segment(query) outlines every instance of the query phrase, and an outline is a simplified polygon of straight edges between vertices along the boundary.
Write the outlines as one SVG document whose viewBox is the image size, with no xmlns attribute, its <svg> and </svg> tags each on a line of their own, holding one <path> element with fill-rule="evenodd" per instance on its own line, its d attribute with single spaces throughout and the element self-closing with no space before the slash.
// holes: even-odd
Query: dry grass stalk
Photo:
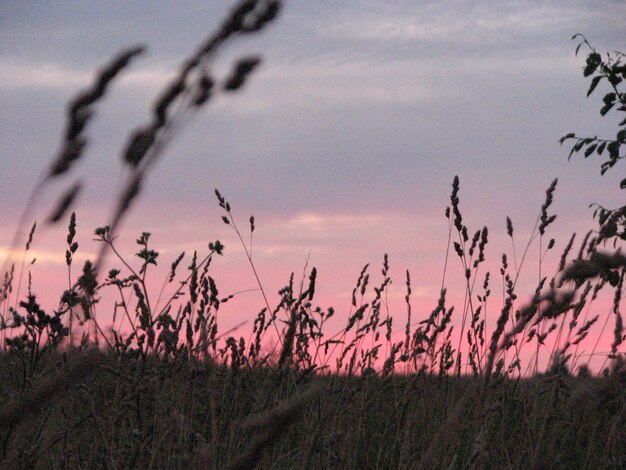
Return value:
<svg viewBox="0 0 626 470">
<path fill-rule="evenodd" d="M 89 374 L 94 372 L 99 361 L 99 354 L 95 352 L 87 353 L 83 352 L 69 362 L 65 370 L 60 373 L 56 373 L 43 379 L 36 385 L 32 391 L 26 393 L 23 397 L 14 400 L 4 405 L 0 411 L 0 427 L 13 428 L 37 413 L 79 379 L 84 377 Z"/>
<path fill-rule="evenodd" d="M 228 465 L 228 470 L 246 470 L 254 467 L 261 458 L 264 451 L 269 449 L 274 442 L 288 429 L 289 425 L 294 423 L 307 405 L 321 393 L 321 385 L 311 387 L 307 390 L 280 402 L 272 409 L 264 413 L 246 419 L 242 424 L 243 430 L 251 431 L 255 430 L 261 432 L 248 446 L 245 450 Z"/>
</svg>

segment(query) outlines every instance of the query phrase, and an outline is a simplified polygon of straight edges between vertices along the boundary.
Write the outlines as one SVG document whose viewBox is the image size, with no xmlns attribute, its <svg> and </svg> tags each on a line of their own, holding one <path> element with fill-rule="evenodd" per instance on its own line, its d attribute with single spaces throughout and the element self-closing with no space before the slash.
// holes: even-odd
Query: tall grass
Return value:
<svg viewBox="0 0 626 470">
<path fill-rule="evenodd" d="M 599 231 L 586 233 L 576 252 L 572 234 L 552 275 L 545 255 L 557 245 L 548 232 L 557 215 L 550 213 L 558 181 L 550 183 L 529 240 L 516 240 L 512 219 L 505 219 L 512 252 L 500 262 L 501 301 L 495 321 L 490 320 L 497 280 L 484 268 L 489 232 L 486 226 L 474 231 L 465 225 L 460 202 L 460 179 L 454 177 L 447 213 L 449 235 L 439 299 L 428 314 L 413 307 L 410 271 L 404 276 L 406 323 L 398 326 L 385 298 L 392 282 L 387 254 L 377 283 L 367 264 L 358 275 L 343 328 L 329 332 L 337 311 L 314 306 L 318 271 L 313 266 L 299 283 L 293 275 L 279 292 L 274 306 L 258 275 L 251 247 L 255 221 L 251 216 L 244 232 L 226 196 L 215 190 L 224 223 L 230 227 L 242 245 L 265 305 L 253 320 L 248 336 L 220 330 L 218 312 L 235 294 L 222 295 L 212 273 L 212 261 L 225 253 L 220 240 L 210 242 L 206 253 L 181 254 L 173 260 L 156 299 L 147 282 L 159 257 L 146 231 L 137 238 L 136 258 L 126 259 L 118 248 L 116 232 L 165 149 L 186 121 L 216 94 L 238 91 L 260 60 L 256 55 L 238 59 L 230 75 L 220 80 L 208 74 L 208 63 L 226 42 L 266 27 L 280 11 L 279 1 L 247 0 L 238 3 L 219 29 L 183 62 L 177 75 L 156 100 L 148 123 L 131 132 L 123 154 L 129 175 L 108 223 L 93 232 L 101 247 L 98 258 L 85 262 L 79 274 L 75 269 L 77 217 L 70 209 L 83 186 L 73 182 L 49 214 L 48 225 L 69 219 L 65 257 L 68 285 L 55 308 L 42 308 L 33 292 L 26 257 L 38 229 L 35 223 L 26 237 L 26 223 L 50 181 L 70 172 L 86 147 L 88 125 L 94 109 L 117 77 L 144 48 L 137 46 L 121 53 L 99 71 L 94 84 L 70 102 L 61 150 L 39 180 L 21 218 L 12 248 L 27 239 L 21 264 L 6 260 L 0 298 L 0 461 L 5 468 L 435 468 L 624 468 L 626 464 L 626 370 L 622 348 L 624 336 L 621 308 L 626 259 L 620 251 L 600 250 L 608 242 L 623 243 L 619 236 L 620 210 L 600 212 Z M 581 348 L 591 331 L 599 338 L 612 335 L 611 350 L 597 376 L 587 363 L 597 353 L 598 341 L 589 353 Z M 446 278 L 455 257 L 463 270 L 464 286 L 462 307 L 450 306 Z M 535 292 L 519 292 L 518 279 L 532 261 L 531 249 L 538 248 Z M 612 311 L 603 319 L 591 308 L 602 290 L 612 292 Z M 96 307 L 102 298 L 113 298 L 113 326 L 101 324 Z M 102 273 L 104 259 L 119 266 Z M 540 367 L 542 355 L 548 357 L 547 367 Z"/>
</svg>

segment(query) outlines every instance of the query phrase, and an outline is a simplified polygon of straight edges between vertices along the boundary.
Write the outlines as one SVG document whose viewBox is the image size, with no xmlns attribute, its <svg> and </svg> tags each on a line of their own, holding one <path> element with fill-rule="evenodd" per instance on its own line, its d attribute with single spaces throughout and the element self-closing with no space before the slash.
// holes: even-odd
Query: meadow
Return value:
<svg viewBox="0 0 626 470">
<path fill-rule="evenodd" d="M 548 231 L 557 216 L 550 211 L 559 181 L 550 183 L 529 240 L 517 240 L 512 220 L 505 221 L 515 259 L 502 255 L 498 273 L 483 272 L 489 228 L 473 230 L 465 225 L 461 205 L 461 181 L 455 176 L 444 220 L 448 222 L 448 249 L 441 264 L 461 263 L 465 280 L 463 306 L 451 305 L 444 275 L 438 302 L 428 313 L 413 307 L 411 272 L 398 281 L 405 287 L 403 335 L 392 334 L 399 327 L 386 299 L 391 280 L 387 255 L 377 273 L 367 264 L 357 276 L 348 312 L 316 306 L 317 268 L 305 266 L 301 278 L 292 275 L 275 298 L 263 288 L 252 253 L 251 240 L 256 227 L 252 216 L 242 224 L 226 196 L 216 188 L 216 202 L 222 212 L 221 222 L 234 231 L 254 275 L 265 307 L 250 320 L 251 329 L 220 329 L 219 310 L 236 295 L 222 293 L 211 269 L 215 259 L 229 256 L 221 241 L 210 241 L 206 252 L 180 253 L 171 263 L 158 296 L 148 286 L 163 260 L 146 231 L 136 238 L 136 255 L 130 260 L 121 253 L 117 233 L 131 209 L 136 210 L 143 186 L 183 126 L 219 95 L 234 94 L 253 78 L 260 56 L 240 56 L 226 78 L 215 78 L 206 64 L 230 42 L 269 27 L 280 13 L 280 1 L 247 0 L 239 2 L 217 30 L 184 61 L 171 82 L 155 100 L 150 121 L 130 131 L 123 157 L 128 172 L 110 219 L 93 233 L 101 249 L 96 257 L 77 267 L 77 214 L 71 209 L 84 187 L 72 182 L 42 224 L 33 223 L 31 216 L 47 186 L 70 175 L 86 149 L 92 116 L 109 88 L 143 51 L 139 46 L 122 51 L 98 71 L 95 82 L 70 102 L 60 151 L 36 183 L 19 222 L 10 253 L 21 251 L 21 259 L 4 260 L 0 299 L 0 464 L 4 468 L 210 469 L 295 468 L 449 468 L 626 468 L 626 372 L 622 302 L 626 269 L 626 208 L 596 208 L 597 227 L 578 242 L 572 234 L 555 267 L 542 265 L 555 244 Z M 29 251 L 43 225 L 67 224 L 65 260 L 68 284 L 55 306 L 41 306 L 32 286 Z M 578 52 L 587 53 L 583 74 L 591 80 L 588 94 L 607 86 L 600 115 L 626 113 L 626 93 L 621 92 L 626 73 L 623 53 L 602 56 L 580 35 Z M 571 156 L 603 156 L 602 174 L 622 164 L 626 120 L 622 120 L 614 140 L 566 134 L 560 143 L 571 145 Z M 535 291 L 521 291 L 517 281 L 525 268 L 540 272 Z M 102 304 L 112 309 L 113 325 L 102 323 Z M 608 309 L 594 308 L 602 295 L 611 300 Z M 339 317 L 346 320 L 339 331 L 328 328 Z M 597 350 L 601 339 L 611 344 L 608 354 Z M 590 359 L 601 355 L 600 367 L 591 366 Z"/>
</svg>

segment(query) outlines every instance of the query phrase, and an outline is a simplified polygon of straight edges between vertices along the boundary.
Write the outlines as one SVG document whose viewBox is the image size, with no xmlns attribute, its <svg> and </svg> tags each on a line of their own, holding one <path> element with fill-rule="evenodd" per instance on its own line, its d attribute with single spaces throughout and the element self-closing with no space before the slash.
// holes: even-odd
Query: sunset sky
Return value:
<svg viewBox="0 0 626 470">
<path fill-rule="evenodd" d="M 345 320 L 353 285 L 364 263 L 369 263 L 376 284 L 384 252 L 389 254 L 394 282 L 390 295 L 399 308 L 397 328 L 402 328 L 405 269 L 413 276 L 414 310 L 421 319 L 433 309 L 441 284 L 448 229 L 444 215 L 454 174 L 461 178 L 461 210 L 471 233 L 487 224 L 491 238 L 486 253 L 494 277 L 503 251 L 512 250 L 505 226 L 506 215 L 514 221 L 518 257 L 528 239 L 550 181 L 559 178 L 552 211 L 559 216 L 547 235 L 556 239 L 555 255 L 546 270 L 551 273 L 572 231 L 582 235 L 593 226 L 591 202 L 613 207 L 624 204 L 624 192 L 619 190 L 621 167 L 600 177 L 600 158 L 567 160 L 569 146 L 559 147 L 558 138 L 569 132 L 614 137 L 618 116 L 600 117 L 602 89 L 585 100 L 589 81 L 581 76 L 586 50 L 575 58 L 572 34 L 583 33 L 600 52 L 624 48 L 624 7 L 621 1 L 438 1 L 286 1 L 279 19 L 260 34 L 237 41 L 222 51 L 213 66 L 216 77 L 224 77 L 235 58 L 259 52 L 264 60 L 240 94 L 219 97 L 185 127 L 150 178 L 119 234 L 122 251 L 133 254 L 135 238 L 143 231 L 152 232 L 152 244 L 160 253 L 160 277 L 180 251 L 205 250 L 208 242 L 219 238 L 226 246 L 225 257 L 215 264 L 215 277 L 223 294 L 257 287 L 240 245 L 222 219 L 213 191 L 217 187 L 226 196 L 246 237 L 248 216 L 256 216 L 253 257 L 271 300 L 293 270 L 299 279 L 306 261 L 319 269 L 317 303 L 335 306 Z M 1 2 L 0 14 L 0 259 L 7 253 L 21 210 L 38 176 L 58 150 L 64 128 L 66 102 L 93 79 L 95 70 L 123 48 L 144 43 L 148 48 L 112 87 L 89 130 L 89 149 L 77 170 L 88 185 L 76 208 L 81 256 L 91 257 L 98 247 L 91 241 L 94 228 L 106 224 L 114 198 L 126 175 L 119 156 L 130 131 L 148 120 L 152 102 L 183 60 L 219 23 L 231 6 L 231 1 L 158 1 L 142 2 L 105 1 Z M 66 227 L 38 230 L 32 250 L 34 290 L 53 304 L 66 282 L 64 258 Z M 250 318 L 264 305 L 257 291 L 235 297 L 225 326 Z M 33 216 L 43 222 L 59 190 L 71 183 L 70 178 L 47 193 Z M 460 264 L 452 252 L 447 277 L 450 290 L 463 279 Z M 537 278 L 536 249 L 528 267 L 528 297 Z"/>
</svg>

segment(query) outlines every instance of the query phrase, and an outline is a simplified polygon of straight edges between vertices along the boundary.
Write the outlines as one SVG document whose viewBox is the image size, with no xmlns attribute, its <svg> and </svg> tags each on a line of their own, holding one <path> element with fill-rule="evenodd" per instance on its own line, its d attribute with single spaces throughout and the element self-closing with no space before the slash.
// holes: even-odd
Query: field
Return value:
<svg viewBox="0 0 626 470">
<path fill-rule="evenodd" d="M 413 284 L 408 269 L 403 279 L 405 320 L 400 338 L 386 299 L 392 280 L 386 254 L 377 281 L 368 264 L 361 271 L 352 292 L 349 313 L 316 306 L 317 269 L 306 265 L 301 279 L 292 276 L 274 300 L 262 285 L 251 249 L 256 220 L 250 216 L 243 229 L 227 197 L 215 189 L 223 223 L 234 231 L 266 306 L 248 321 L 252 328 L 223 330 L 218 323 L 219 312 L 236 295 L 219 293 L 219 279 L 213 279 L 212 262 L 225 254 L 220 240 L 209 242 L 207 253 L 182 254 L 173 260 L 157 299 L 151 286 L 159 255 L 146 232 L 138 236 L 133 260 L 123 256 L 117 231 L 138 200 L 147 179 L 184 123 L 218 95 L 230 96 L 252 79 L 260 58 L 251 55 L 240 58 L 224 81 L 210 76 L 204 64 L 230 42 L 270 26 L 280 12 L 280 1 L 241 1 L 220 26 L 184 63 L 154 104 L 150 121 L 131 133 L 123 155 L 128 174 L 109 221 L 93 231 L 101 252 L 78 267 L 77 216 L 72 207 L 83 187 L 71 183 L 42 224 L 33 224 L 31 216 L 46 187 L 71 174 L 87 143 L 90 120 L 110 86 L 144 50 L 136 47 L 121 52 L 99 71 L 94 83 L 69 103 L 66 128 L 60 152 L 37 182 L 18 224 L 10 253 L 21 253 L 21 259 L 4 259 L 0 292 L 0 467 L 5 468 L 210 469 L 519 468 L 626 468 L 626 360 L 622 309 L 626 259 L 622 251 L 626 237 L 626 207 L 596 210 L 597 227 L 575 245 L 573 235 L 553 267 L 542 264 L 556 244 L 549 234 L 557 179 L 549 185 L 528 241 L 518 240 L 511 218 L 506 221 L 514 259 L 501 256 L 498 273 L 483 272 L 489 235 L 487 227 L 474 231 L 466 227 L 460 204 L 460 178 L 454 177 L 446 214 L 448 243 L 439 299 L 427 316 L 413 307 Z M 41 306 L 32 287 L 28 253 L 41 225 L 68 224 L 65 257 L 68 285 L 56 306 Z M 584 76 L 591 78 L 590 95 L 601 82 L 609 87 L 601 114 L 626 112 L 626 94 L 620 91 L 626 72 L 621 52 L 603 58 L 582 35 L 577 37 L 588 56 Z M 606 156 L 603 173 L 622 163 L 626 133 L 623 120 L 614 140 L 568 134 L 560 142 L 573 145 L 571 154 Z M 461 263 L 465 276 L 462 308 L 451 305 L 445 274 L 452 261 Z M 524 268 L 539 271 L 535 291 L 523 292 L 517 282 Z M 113 310 L 113 325 L 102 323 L 102 304 Z M 346 324 L 337 331 L 330 327 L 340 314 Z M 600 295 L 609 300 L 607 309 L 596 308 Z M 598 351 L 600 339 L 611 346 L 608 353 Z M 104 272 L 105 261 L 119 266 Z"/>
<path fill-rule="evenodd" d="M 373 374 L 349 377 L 334 375 L 321 376 L 294 369 L 218 367 L 207 361 L 140 361 L 84 352 L 49 357 L 35 385 L 26 392 L 16 387 L 15 377 L 21 373 L 15 362 L 3 357 L 2 396 L 20 397 L 2 409 L 3 460 L 18 468 L 268 468 L 618 468 L 624 467 L 624 371 L 600 378 L 555 375 L 513 380 L 502 377 L 485 387 L 482 378 L 420 375 L 379 377 Z"/>
</svg>

